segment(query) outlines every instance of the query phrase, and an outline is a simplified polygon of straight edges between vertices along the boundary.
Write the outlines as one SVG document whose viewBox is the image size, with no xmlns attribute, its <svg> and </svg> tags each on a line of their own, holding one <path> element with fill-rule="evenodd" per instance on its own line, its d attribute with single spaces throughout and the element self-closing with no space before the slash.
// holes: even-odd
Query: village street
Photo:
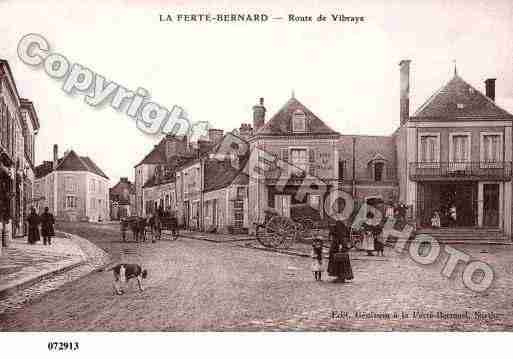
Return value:
<svg viewBox="0 0 513 359">
<path fill-rule="evenodd" d="M 0 331 L 108 331 L 165 330 L 174 331 L 197 330 L 468 330 L 511 330 L 513 326 L 513 271 L 511 246 L 484 246 L 470 245 L 458 247 L 474 257 L 491 263 L 497 277 L 489 292 L 479 294 L 466 289 L 461 282 L 461 267 L 452 279 L 447 279 L 439 273 L 445 259 L 431 266 L 422 266 L 388 248 L 385 258 L 367 257 L 359 253 L 351 253 L 355 278 L 352 283 L 340 284 L 313 281 L 309 258 L 299 257 L 247 248 L 240 242 L 217 243 L 181 237 L 176 241 L 138 244 L 119 242 L 119 225 L 73 223 L 59 224 L 58 229 L 87 238 L 111 254 L 115 260 L 140 263 L 150 271 L 145 291 L 140 293 L 135 284 L 122 296 L 112 295 L 112 272 L 95 272 L 66 284 L 26 304 L 20 309 L 7 311 L 0 315 Z M 426 315 L 440 311 L 446 318 L 411 318 L 414 310 Z M 466 312 L 481 312 L 482 318 L 449 318 Z M 378 318 L 398 312 L 399 318 Z M 401 312 L 409 314 L 409 319 L 401 319 Z"/>
</svg>

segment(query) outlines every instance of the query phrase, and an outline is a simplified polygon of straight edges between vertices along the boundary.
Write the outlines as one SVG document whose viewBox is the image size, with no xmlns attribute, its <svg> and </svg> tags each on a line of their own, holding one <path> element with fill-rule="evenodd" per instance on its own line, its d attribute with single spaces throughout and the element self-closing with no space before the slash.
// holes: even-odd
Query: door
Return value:
<svg viewBox="0 0 513 359">
<path fill-rule="evenodd" d="M 490 227 L 499 227 L 499 184 L 483 184 L 483 226 Z"/>
<path fill-rule="evenodd" d="M 187 228 L 189 228 L 190 209 L 189 208 L 189 201 L 185 201 L 184 204 L 184 226 Z"/>
<path fill-rule="evenodd" d="M 288 217 L 290 217 L 290 195 L 276 195 L 275 199 L 276 203 L 276 209 L 277 213 L 281 216 Z"/>
</svg>

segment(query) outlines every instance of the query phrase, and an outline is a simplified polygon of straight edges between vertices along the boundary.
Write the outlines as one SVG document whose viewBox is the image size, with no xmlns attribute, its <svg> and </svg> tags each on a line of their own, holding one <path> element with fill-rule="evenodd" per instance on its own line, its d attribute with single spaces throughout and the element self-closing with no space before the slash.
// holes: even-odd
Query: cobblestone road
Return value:
<svg viewBox="0 0 513 359">
<path fill-rule="evenodd" d="M 388 248 L 385 258 L 365 257 L 357 253 L 352 255 L 355 280 L 349 284 L 319 283 L 312 280 L 309 259 L 241 247 L 235 243 L 218 243 L 182 238 L 175 242 L 143 243 L 120 243 L 118 228 L 106 225 L 68 225 L 62 229 L 91 239 L 119 259 L 141 263 L 150 270 L 145 293 L 139 293 L 134 284 L 124 296 L 114 296 L 112 290 L 112 274 L 104 272 L 94 273 L 65 285 L 24 306 L 22 310 L 13 309 L 0 316 L 0 329 L 5 330 L 36 330 L 41 331 L 74 330 L 104 331 L 115 330 L 249 330 L 471 330 L 511 330 L 513 326 L 513 271 L 511 246 L 457 246 L 473 257 L 492 264 L 496 278 L 492 287 L 485 293 L 474 293 L 463 286 L 461 279 L 462 269 L 459 265 L 451 280 L 439 274 L 446 258 L 428 266 L 422 266 Z M 425 314 L 441 312 L 443 318 L 412 319 L 414 310 Z M 409 314 L 409 319 L 401 319 L 401 312 Z"/>
</svg>

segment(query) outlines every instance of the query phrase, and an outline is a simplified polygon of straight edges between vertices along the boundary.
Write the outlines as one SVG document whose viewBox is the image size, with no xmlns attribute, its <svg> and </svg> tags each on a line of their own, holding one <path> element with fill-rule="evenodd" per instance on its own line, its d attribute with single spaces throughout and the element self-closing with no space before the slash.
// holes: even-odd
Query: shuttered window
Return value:
<svg viewBox="0 0 513 359">
<path fill-rule="evenodd" d="M 495 134 L 493 135 L 485 135 L 483 139 L 483 162 L 500 162 L 502 158 L 502 145 L 501 136 Z"/>
<path fill-rule="evenodd" d="M 439 145 L 438 136 L 427 135 L 421 137 L 420 156 L 420 162 L 439 162 Z"/>
<path fill-rule="evenodd" d="M 456 135 L 452 137 L 453 144 L 452 147 L 452 162 L 466 162 L 470 160 L 470 155 L 468 147 L 469 141 L 469 136 L 463 135 Z"/>
</svg>

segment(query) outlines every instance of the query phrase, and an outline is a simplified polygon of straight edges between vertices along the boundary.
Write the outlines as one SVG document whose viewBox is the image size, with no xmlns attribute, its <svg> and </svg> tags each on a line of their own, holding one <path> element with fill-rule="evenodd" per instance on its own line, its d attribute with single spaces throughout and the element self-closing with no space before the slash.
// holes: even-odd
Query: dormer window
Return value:
<svg viewBox="0 0 513 359">
<path fill-rule="evenodd" d="M 304 112 L 300 110 L 298 110 L 294 112 L 292 119 L 292 128 L 293 132 L 306 132 L 306 116 Z"/>
</svg>

